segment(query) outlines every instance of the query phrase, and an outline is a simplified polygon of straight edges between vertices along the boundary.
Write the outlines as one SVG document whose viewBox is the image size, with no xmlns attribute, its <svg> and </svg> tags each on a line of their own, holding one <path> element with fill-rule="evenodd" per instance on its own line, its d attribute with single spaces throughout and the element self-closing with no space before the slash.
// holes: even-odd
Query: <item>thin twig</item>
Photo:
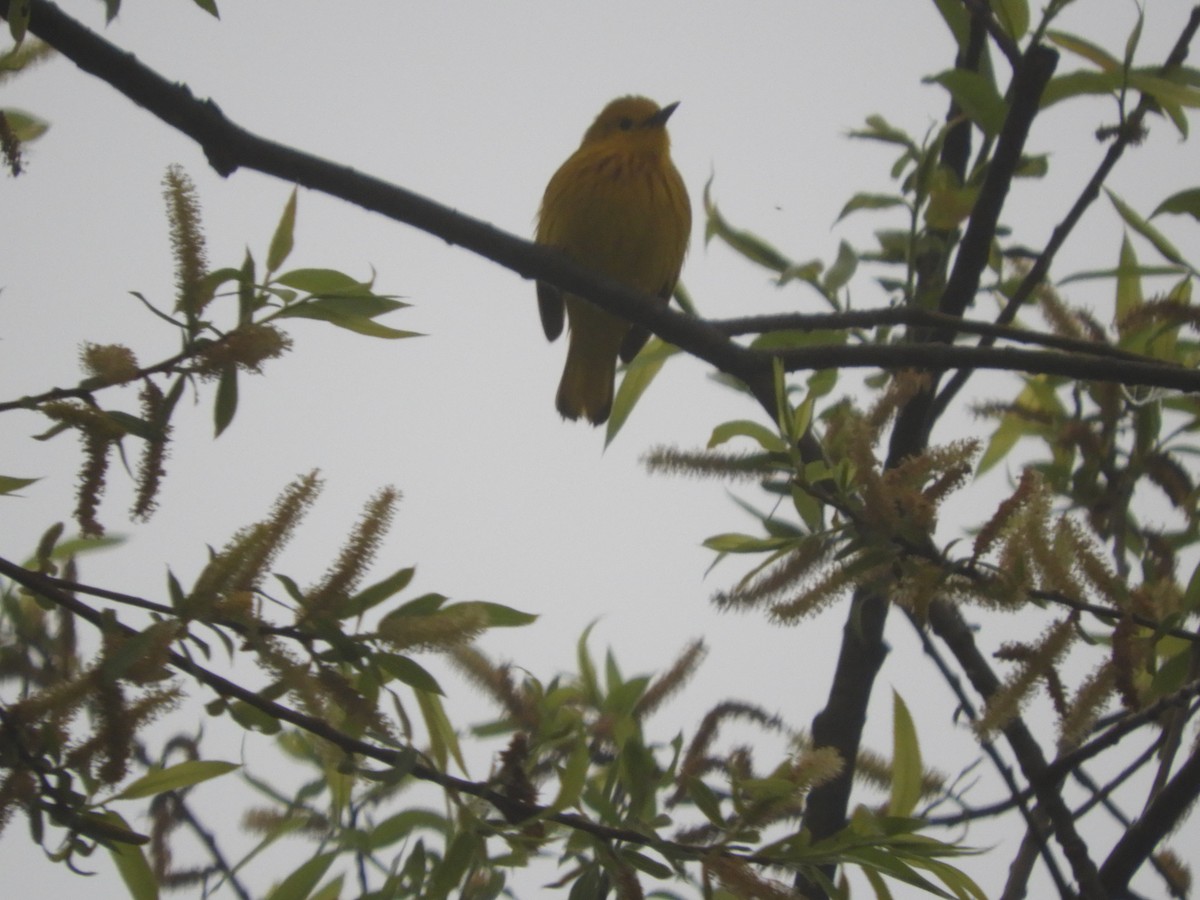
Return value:
<svg viewBox="0 0 1200 900">
<path fill-rule="evenodd" d="M 535 818 L 587 833 L 604 841 L 627 843 L 654 848 L 680 858 L 696 859 L 716 855 L 760 865 L 790 867 L 788 860 L 770 855 L 739 853 L 721 848 L 672 841 L 634 829 L 605 826 L 576 813 L 550 813 L 546 807 L 513 799 L 496 791 L 487 782 L 474 782 L 441 772 L 419 761 L 412 762 L 412 750 L 383 747 L 344 733 L 326 721 L 291 708 L 229 680 L 176 651 L 168 651 L 168 662 L 173 668 L 205 685 L 223 697 L 240 700 L 280 722 L 287 723 L 326 741 L 347 753 L 371 759 L 393 768 L 401 765 L 412 777 L 439 785 L 446 790 L 470 795 L 489 803 L 509 821 L 519 822 Z M 113 620 L 62 590 L 48 577 L 0 557 L 0 573 L 70 613 L 101 629 L 117 629 L 130 638 L 138 633 L 134 628 Z"/>
<path fill-rule="evenodd" d="M 1010 797 L 1009 801 L 989 807 L 993 816 L 1014 806 L 1018 808 L 1025 820 L 1028 831 L 1060 894 L 1066 894 L 1069 886 L 1049 846 L 1050 833 L 1036 810 L 1029 808 L 1027 801 L 1033 794 L 1031 789 L 1022 790 L 1018 785 L 1010 769 L 992 740 L 985 738 L 981 740 L 981 747 L 991 760 L 995 769 L 1008 788 Z M 952 671 L 921 622 L 910 612 L 908 618 L 917 634 L 926 655 L 930 658 L 957 699 L 961 710 L 972 722 L 978 719 L 977 711 L 956 673 Z"/>
<path fill-rule="evenodd" d="M 84 594 L 168 617 L 185 618 L 184 614 L 170 606 L 138 596 L 45 574 L 46 581 L 64 591 Z M 226 628 L 243 636 L 253 634 L 266 634 L 290 638 L 304 642 L 311 642 L 315 637 L 294 626 L 282 626 L 263 623 L 250 627 L 242 622 L 218 617 L 205 620 L 205 624 Z"/>
<path fill-rule="evenodd" d="M 789 313 L 741 317 L 732 319 L 708 320 L 713 327 L 730 336 L 788 331 L 846 330 L 860 328 L 876 328 L 901 325 L 913 328 L 944 329 L 963 334 L 976 334 L 1024 344 L 1035 344 L 1064 351 L 1132 362 L 1159 362 L 1149 357 L 1125 350 L 1108 343 L 1072 338 L 1052 333 L 951 316 L 914 307 L 884 307 L 878 308 L 814 314 Z"/>
<path fill-rule="evenodd" d="M 1007 325 L 1015 318 L 1018 311 L 1047 276 L 1053 260 L 1086 211 L 1097 198 L 1104 183 L 1126 149 L 1140 132 L 1143 119 L 1155 106 L 1153 99 L 1147 95 L 1143 95 L 1138 105 L 1128 118 L 1100 164 L 1064 219 L 1055 227 L 1047 244 L 997 317 L 997 324 Z M 1200 26 L 1200 5 L 1192 8 L 1188 21 L 1159 73 L 1166 74 L 1183 63 L 1187 58 L 1191 42 Z M 934 401 L 933 416 L 941 415 L 972 374 L 971 369 L 960 369 L 948 381 Z M 992 340 L 984 337 L 978 346 L 990 345 Z"/>
<path fill-rule="evenodd" d="M 1200 794 L 1200 749 L 1196 749 L 1163 790 L 1125 831 L 1100 868 L 1100 879 L 1109 896 L 1122 896 L 1135 873 L 1163 839 L 1174 830 Z"/>
</svg>

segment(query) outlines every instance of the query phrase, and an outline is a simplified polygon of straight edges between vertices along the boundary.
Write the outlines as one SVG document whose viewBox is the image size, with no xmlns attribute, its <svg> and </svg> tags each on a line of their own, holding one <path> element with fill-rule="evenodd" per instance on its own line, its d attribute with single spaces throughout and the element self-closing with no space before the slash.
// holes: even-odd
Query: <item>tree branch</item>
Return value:
<svg viewBox="0 0 1200 900">
<path fill-rule="evenodd" d="M 192 138 L 202 147 L 214 169 L 226 177 L 240 168 L 252 169 L 333 196 L 404 223 L 489 259 L 529 279 L 540 279 L 584 297 L 612 313 L 640 325 L 745 383 L 771 416 L 775 407 L 770 353 L 750 350 L 730 341 L 720 326 L 648 301 L 647 296 L 574 263 L 556 250 L 535 244 L 400 187 L 256 135 L 230 121 L 213 101 L 197 99 L 186 86 L 172 83 L 71 18 L 46 0 L 30 0 L 30 30 L 90 74 L 102 79 L 172 127 Z M 973 348 L 957 348 L 935 361 L 937 368 L 962 365 L 1041 372 L 1094 381 L 1106 374 L 1132 384 L 1200 391 L 1200 374 L 1149 361 L 1130 360 L 1122 370 L 1076 361 L 1065 354 L 1023 355 L 1013 350 L 972 357 Z M 920 368 L 925 351 L 898 347 L 812 348 L 785 356 L 792 371 L 842 365 L 852 367 Z M 945 295 L 958 297 L 967 291 L 967 271 L 979 261 L 972 258 L 971 266 L 960 262 Z M 9 0 L 0 0 L 0 16 L 7 17 Z M 56 396 L 76 396 L 75 389 L 65 389 Z M 31 397 L 8 403 L 27 407 Z"/>
<path fill-rule="evenodd" d="M 1068 885 L 1049 846 L 1050 832 L 1044 823 L 1044 817 L 1027 803 L 1032 791 L 1022 790 L 992 739 L 983 737 L 980 742 L 985 753 L 992 761 L 994 768 L 1009 790 L 1009 799 L 1004 805 L 1005 810 L 1013 805 L 1018 808 L 1026 823 L 1028 837 L 1042 858 L 1061 895 L 1067 892 Z M 943 658 L 936 645 L 923 624 L 910 612 L 908 618 L 922 644 L 925 654 L 931 659 L 958 701 L 959 707 L 969 720 L 977 721 L 978 713 L 957 675 Z M 996 813 L 1003 811 L 997 806 Z"/>
<path fill-rule="evenodd" d="M 346 734 L 323 720 L 298 711 L 263 696 L 205 668 L 186 656 L 170 650 L 167 656 L 172 667 L 210 688 L 223 697 L 241 700 L 281 722 L 285 722 L 324 740 L 346 752 L 368 758 L 392 767 L 408 765 L 407 751 L 382 747 Z M 0 574 L 100 629 L 115 627 L 131 638 L 139 633 L 135 629 L 110 619 L 59 588 L 53 579 L 0 557 Z M 494 791 L 485 784 L 457 778 L 416 761 L 408 771 L 414 778 L 434 783 L 446 789 L 475 796 L 491 804 L 508 817 L 517 821 L 535 816 L 545 811 L 542 807 L 515 800 Z M 665 845 L 660 839 L 632 830 L 605 827 L 575 814 L 555 814 L 547 819 L 607 840 L 625 841 L 645 845 Z M 710 849 L 680 844 L 680 848 L 700 856 Z"/>
<path fill-rule="evenodd" d="M 890 603 L 885 584 L 856 590 L 844 630 L 839 657 L 826 705 L 814 719 L 812 729 L 814 746 L 832 746 L 847 763 L 844 774 L 813 789 L 803 822 L 818 840 L 839 830 L 844 821 L 852 783 L 853 766 L 875 678 L 888 650 L 882 638 Z M 999 216 L 1044 87 L 1057 64 L 1057 52 L 1033 46 L 1014 75 L 1013 98 L 993 159 L 958 252 L 955 266 L 938 302 L 938 311 L 958 318 L 973 299 L 991 246 Z M 931 424 L 928 415 L 933 399 L 932 389 L 919 393 L 901 410 L 893 430 L 887 466 L 892 468 L 927 446 Z M 913 344 L 870 347 L 871 355 L 886 368 L 937 368 L 938 360 L 931 357 L 929 341 L 950 342 L 955 332 L 940 328 Z M 869 348 L 813 347 L 779 353 L 788 370 L 828 368 L 844 364 L 845 349 L 865 350 Z M 799 881 L 797 888 L 812 891 L 818 886 Z"/>
<path fill-rule="evenodd" d="M 1078 354 L 1132 362 L 1162 362 L 1143 355 L 1124 350 L 1109 343 L 1068 337 L 1062 335 L 978 320 L 949 316 L 938 312 L 911 307 L 882 307 L 815 314 L 787 313 L 747 316 L 729 319 L 707 320 L 713 327 L 730 336 L 792 331 L 844 330 L 902 325 L 916 329 L 947 329 L 959 334 L 974 334 L 1025 344 L 1033 344 Z"/>
<path fill-rule="evenodd" d="M 172 83 L 80 24 L 45 0 L 28 0 L 31 15 L 28 29 L 82 69 L 104 81 L 166 123 L 199 143 L 215 171 L 226 177 L 240 168 L 252 169 L 333 196 L 407 224 L 494 261 L 528 279 L 537 278 L 597 303 L 607 310 L 651 329 L 666 341 L 681 346 L 767 397 L 769 409 L 774 405 L 770 361 L 735 344 L 701 320 L 668 309 L 645 295 L 578 265 L 553 248 L 539 246 L 410 191 L 315 156 L 260 137 L 231 122 L 213 101 L 199 101 L 185 85 Z M 10 0 L 0 0 L 0 16 L 7 18 Z"/>
<path fill-rule="evenodd" d="M 371 759 L 393 768 L 400 767 L 414 778 L 436 784 L 446 790 L 470 795 L 490 804 L 512 823 L 536 818 L 589 834 L 604 841 L 627 843 L 654 848 L 680 858 L 700 859 L 714 855 L 754 864 L 789 867 L 788 859 L 768 855 L 740 853 L 722 848 L 663 839 L 652 833 L 632 829 L 605 826 L 576 813 L 548 813 L 548 808 L 509 797 L 491 788 L 488 783 L 470 781 L 441 772 L 419 761 L 414 762 L 410 748 L 394 749 L 377 745 L 345 733 L 325 721 L 269 699 L 200 665 L 194 660 L 175 651 L 167 651 L 169 665 L 224 697 L 240 700 L 282 723 L 286 723 L 324 740 L 348 754 Z M 0 557 L 0 574 L 64 610 L 102 630 L 115 628 L 128 637 L 137 636 L 136 630 L 91 607 L 59 588 L 55 579 Z"/>
<path fill-rule="evenodd" d="M 1140 385 L 1194 393 L 1200 390 L 1200 371 L 1177 365 L 1150 361 L 1129 361 L 1053 351 L 1024 350 L 1019 348 L 967 347 L 936 343 L 905 343 L 901 344 L 846 346 L 827 345 L 775 352 L 788 371 L 818 370 L 835 367 L 846 368 L 874 367 L 892 370 L 898 369 L 941 370 L 963 367 L 1052 375 L 1083 381 L 1119 382 L 1131 386 Z"/>
<path fill-rule="evenodd" d="M 1103 731 L 1086 743 L 1063 755 L 1049 765 L 1047 775 L 1056 778 L 1075 769 L 1084 762 L 1115 745 L 1134 731 L 1147 724 L 1156 723 L 1163 714 L 1186 705 L 1200 695 L 1200 679 L 1186 685 L 1143 709 L 1121 715 Z"/>
<path fill-rule="evenodd" d="M 1050 818 L 1056 838 L 1069 862 L 1082 890 L 1082 895 L 1090 900 L 1105 900 L 1109 895 L 1104 893 L 1095 865 L 1089 856 L 1087 847 L 1075 827 L 1073 816 L 1059 793 L 1062 775 L 1050 771 L 1040 746 L 1019 716 L 1014 719 L 1002 730 L 1020 765 L 1023 775 L 1034 791 L 1040 807 Z M 948 646 L 977 692 L 986 699 L 991 697 L 1002 684 L 975 643 L 973 634 L 957 609 L 945 601 L 935 601 L 929 609 L 929 621 L 935 633 Z"/>
<path fill-rule="evenodd" d="M 1090 205 L 1098 198 L 1100 190 L 1126 149 L 1141 132 L 1143 119 L 1156 107 L 1149 95 L 1143 95 L 1138 105 L 1126 120 L 1125 127 L 1120 130 L 1113 144 L 1062 222 L 1055 227 L 1047 244 L 997 318 L 997 324 L 1004 325 L 1013 321 L 1018 311 L 1047 276 L 1053 260 Z M 1200 26 L 1200 6 L 1195 6 L 1160 72 L 1166 74 L 1181 65 L 1187 58 L 1191 42 Z M 938 417 L 962 388 L 973 373 L 968 369 L 960 369 L 948 381 L 934 402 L 933 415 Z M 984 337 L 979 346 L 990 345 L 991 340 Z"/>
<path fill-rule="evenodd" d="M 1100 869 L 1100 879 L 1107 896 L 1123 896 L 1133 875 L 1164 838 L 1175 829 L 1200 792 L 1200 748 L 1194 752 L 1137 820 L 1127 828 Z"/>
<path fill-rule="evenodd" d="M 185 86 L 170 83 L 43 0 L 29 0 L 30 30 L 91 74 L 101 78 L 165 122 L 200 143 L 215 170 L 225 176 L 246 167 L 335 196 L 460 245 L 526 277 L 545 280 L 650 330 L 748 385 L 764 408 L 774 409 L 770 354 L 751 351 L 735 343 L 717 326 L 650 303 L 646 296 L 588 271 L 562 256 L 398 187 L 254 135 L 229 121 L 213 102 L 197 100 Z M 959 366 L 1021 369 L 1089 380 L 1119 381 L 1200 392 L 1200 375 L 1180 368 L 1135 360 L 1101 360 L 1092 355 L 942 346 L 912 345 L 844 348 L 812 348 L 779 354 L 791 371 L 853 365 L 944 370 Z M 1024 772 L 1049 816 L 1087 897 L 1100 897 L 1113 884 L 1123 889 L 1145 855 L 1142 847 L 1164 820 L 1174 821 L 1181 812 L 1168 804 L 1195 795 L 1199 766 L 1194 754 L 1154 804 L 1158 822 L 1143 816 L 1139 838 L 1127 837 L 1111 855 L 1099 877 L 1057 791 L 1058 778 L 1020 719 L 1004 729 Z M 1011 174 L 1018 158 L 1044 82 L 1053 70 L 1053 52 L 1034 47 L 1016 74 L 1012 105 L 993 162 L 939 306 L 958 317 L 974 297 Z M 172 664 L 224 696 L 235 697 L 344 749 L 395 766 L 405 762 L 405 754 L 351 738 L 319 720 L 263 698 L 175 653 Z M 987 697 L 999 683 L 956 609 L 940 602 L 931 609 L 930 619 L 980 693 Z M 882 635 L 888 600 L 879 595 L 855 598 L 860 618 L 847 624 L 843 655 L 861 650 L 857 664 L 872 673 L 885 652 Z M 916 428 L 897 426 L 889 455 L 889 466 L 925 447 L 929 425 L 970 372 L 963 368 L 932 405 L 907 411 Z M 34 573 L 0 559 L 0 572 L 100 627 L 99 614 Z M 1022 285 L 1026 297 L 1044 278 L 1051 259 L 1104 180 L 1100 171 L 1053 237 Z M 417 763 L 413 775 L 486 800 L 502 812 L 538 813 L 479 784 L 448 776 Z M 658 840 L 636 832 L 605 828 L 567 813 L 549 819 L 612 840 L 661 845 Z M 835 690 L 818 720 L 837 730 L 857 728 L 859 717 L 852 708 L 841 719 Z M 1001 325 L 1010 322 L 1021 302 L 1014 298 L 1000 318 Z M 938 324 L 934 332 L 948 344 L 956 330 Z M 1200 20 L 1200 9 L 1193 11 L 1189 40 Z M 7 18 L 10 0 L 0 0 L 0 15 Z"/>
<path fill-rule="evenodd" d="M 1015 70 L 1009 93 L 1009 109 L 998 137 L 996 147 L 957 253 L 954 266 L 938 301 L 938 312 L 957 319 L 974 301 L 995 235 L 999 217 L 1018 166 L 1030 128 L 1038 110 L 1042 94 L 1057 65 L 1058 54 L 1048 48 L 1035 45 L 1030 47 Z M 895 463 L 926 445 L 940 409 L 935 405 L 935 386 L 915 396 L 900 413 L 893 431 L 891 460 Z M 943 328 L 921 336 L 917 344 L 922 352 L 934 350 L 931 344 L 951 344 L 955 331 Z"/>
<path fill-rule="evenodd" d="M 1030 127 L 1038 111 L 1043 90 L 1053 74 L 1059 58 L 1057 52 L 1047 47 L 1033 46 L 1025 54 L 1014 75 L 1009 98 L 1010 108 L 997 142 L 996 147 L 957 253 L 956 260 L 939 303 L 939 312 L 958 317 L 973 303 L 995 236 L 999 218 L 1021 158 Z M 935 336 L 935 340 L 949 340 L 951 336 L 943 332 Z"/>
</svg>

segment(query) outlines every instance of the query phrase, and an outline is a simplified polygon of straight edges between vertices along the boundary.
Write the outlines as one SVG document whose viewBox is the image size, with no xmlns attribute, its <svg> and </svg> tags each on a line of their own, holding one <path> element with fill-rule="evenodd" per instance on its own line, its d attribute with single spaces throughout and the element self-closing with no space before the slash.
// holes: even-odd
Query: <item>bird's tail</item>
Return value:
<svg viewBox="0 0 1200 900">
<path fill-rule="evenodd" d="M 612 407 L 617 348 L 608 346 L 609 341 L 597 341 L 577 331 L 571 331 L 567 358 L 556 399 L 557 409 L 563 417 L 574 420 L 583 415 L 594 425 L 600 425 L 608 419 Z"/>
</svg>

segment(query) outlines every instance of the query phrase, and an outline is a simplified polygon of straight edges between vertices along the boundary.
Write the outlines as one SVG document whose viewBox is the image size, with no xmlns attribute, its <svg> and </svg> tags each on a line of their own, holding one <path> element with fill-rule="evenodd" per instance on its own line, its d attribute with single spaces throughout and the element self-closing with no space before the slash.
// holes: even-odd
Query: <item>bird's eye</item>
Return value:
<svg viewBox="0 0 1200 900">
<path fill-rule="evenodd" d="M 620 118 L 619 125 L 620 129 L 626 131 L 630 130 L 633 126 L 633 122 L 631 118 L 627 117 Z"/>
</svg>

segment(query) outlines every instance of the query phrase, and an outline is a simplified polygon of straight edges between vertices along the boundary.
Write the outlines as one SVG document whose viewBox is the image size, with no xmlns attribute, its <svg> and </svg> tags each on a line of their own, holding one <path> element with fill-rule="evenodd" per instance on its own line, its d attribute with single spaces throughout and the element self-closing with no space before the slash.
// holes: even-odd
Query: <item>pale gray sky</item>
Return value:
<svg viewBox="0 0 1200 900">
<path fill-rule="evenodd" d="M 181 411 L 160 512 L 146 527 L 125 522 L 128 488 L 116 470 L 100 516 L 129 546 L 84 561 L 83 580 L 161 598 L 167 565 L 187 584 L 213 546 L 261 515 L 292 476 L 320 466 L 327 482 L 324 496 L 277 567 L 303 584 L 317 580 L 366 498 L 382 483 L 396 484 L 406 496 L 377 569 L 417 564 L 415 591 L 491 600 L 542 615 L 536 626 L 486 638 L 489 653 L 514 659 L 543 679 L 573 666 L 575 638 L 594 619 L 594 652 L 613 647 L 627 674 L 658 669 L 694 636 L 706 637 L 711 654 L 689 691 L 663 714 L 658 736 L 667 740 L 719 698 L 747 697 L 805 727 L 824 701 L 845 607 L 791 630 L 711 611 L 708 596 L 744 573 L 743 560 L 729 560 L 705 577 L 712 556 L 699 543 L 715 532 L 755 529 L 718 484 L 649 478 L 638 459 L 655 444 L 702 445 L 717 422 L 759 414 L 689 360 L 672 360 L 613 446 L 602 454 L 603 432 L 560 421 L 552 403 L 566 346 L 544 342 L 529 282 L 422 233 L 302 190 L 292 266 L 339 267 L 415 304 L 385 322 L 430 336 L 396 343 L 362 338 L 318 323 L 295 322 L 293 353 L 258 379 L 242 379 L 239 417 L 220 440 L 211 440 L 211 392 Z M 720 245 L 704 247 L 700 194 L 707 178 L 727 218 L 764 236 L 796 260 L 833 259 L 839 239 L 867 247 L 870 233 L 899 219 L 864 213 L 832 226 L 852 192 L 888 190 L 892 149 L 844 137 L 874 112 L 919 137 L 944 117 L 946 95 L 920 78 L 952 65 L 952 45 L 931 2 L 615 2 L 590 6 L 545 2 L 223 2 L 218 23 L 184 0 L 128 1 L 118 21 L 104 28 L 100 3 L 64 0 L 61 6 L 171 80 L 183 81 L 246 128 L 395 182 L 519 234 L 529 234 L 544 184 L 606 101 L 627 92 L 683 103 L 670 124 L 675 159 L 691 192 L 697 225 L 682 277 L 703 313 L 714 316 L 821 308 L 815 296 L 796 283 L 781 290 Z M 29 174 L 3 183 L 0 398 L 75 383 L 80 342 L 126 342 L 146 364 L 176 352 L 176 336 L 129 296 L 132 289 L 169 308 L 173 274 L 159 187 L 166 166 L 180 162 L 199 186 L 213 265 L 239 265 L 246 245 L 261 259 L 291 186 L 248 172 L 220 179 L 194 144 L 65 60 L 56 60 L 7 85 L 0 104 L 28 109 L 53 123 L 49 134 L 29 150 Z M 1028 149 L 1052 152 L 1050 180 L 1018 182 L 1005 219 L 1031 247 L 1043 242 L 1103 153 L 1091 133 L 1114 118 L 1113 104 L 1099 100 L 1050 112 L 1035 127 Z M 73 438 L 34 443 L 42 421 L 10 413 L 0 443 L 4 474 L 46 477 L 17 500 L 1 500 L 0 553 L 20 560 L 31 550 L 29 535 L 70 514 L 78 450 Z M 930 763 L 954 773 L 978 751 L 947 720 L 952 701 L 897 616 L 888 633 L 895 650 L 879 681 L 869 743 L 890 747 L 890 687 L 910 700 Z M 1110 185 L 1146 206 L 1189 184 L 1175 174 L 1196 157 L 1164 122 L 1154 120 L 1150 144 L 1132 154 Z M 1125 0 L 1077 2 L 1059 23 L 1119 52 L 1137 10 Z M 1106 202 L 1065 252 L 1055 274 L 1114 264 L 1121 227 Z M 82 888 L 33 850 L 19 821 L 0 843 L 0 865 L 30 889 Z M 1140 60 L 1160 61 L 1186 17 L 1185 4 L 1151 2 Z M 1001 885 L 1013 835 L 977 832 L 974 843 L 1006 843 L 992 859 L 964 863 L 990 894 Z M 484 718 L 476 697 L 448 678 L 456 724 Z M 107 857 L 96 856 L 92 896 L 121 896 Z M 207 787 L 207 794 L 236 807 L 246 790 L 232 776 Z M 854 305 L 880 305 L 887 296 L 860 274 Z M 1070 299 L 1104 308 L 1111 287 L 1080 288 Z M 978 423 L 959 419 L 938 440 L 979 432 Z M 265 766 L 273 751 L 251 740 L 245 758 Z M 1194 255 L 1196 232 L 1174 222 L 1179 242 Z M 261 891 L 276 874 L 263 866 L 247 877 Z M 955 508 L 977 516 L 979 496 Z M 1067 55 L 1059 72 L 1084 65 Z M 472 776 L 487 774 L 483 753 Z"/>
</svg>

